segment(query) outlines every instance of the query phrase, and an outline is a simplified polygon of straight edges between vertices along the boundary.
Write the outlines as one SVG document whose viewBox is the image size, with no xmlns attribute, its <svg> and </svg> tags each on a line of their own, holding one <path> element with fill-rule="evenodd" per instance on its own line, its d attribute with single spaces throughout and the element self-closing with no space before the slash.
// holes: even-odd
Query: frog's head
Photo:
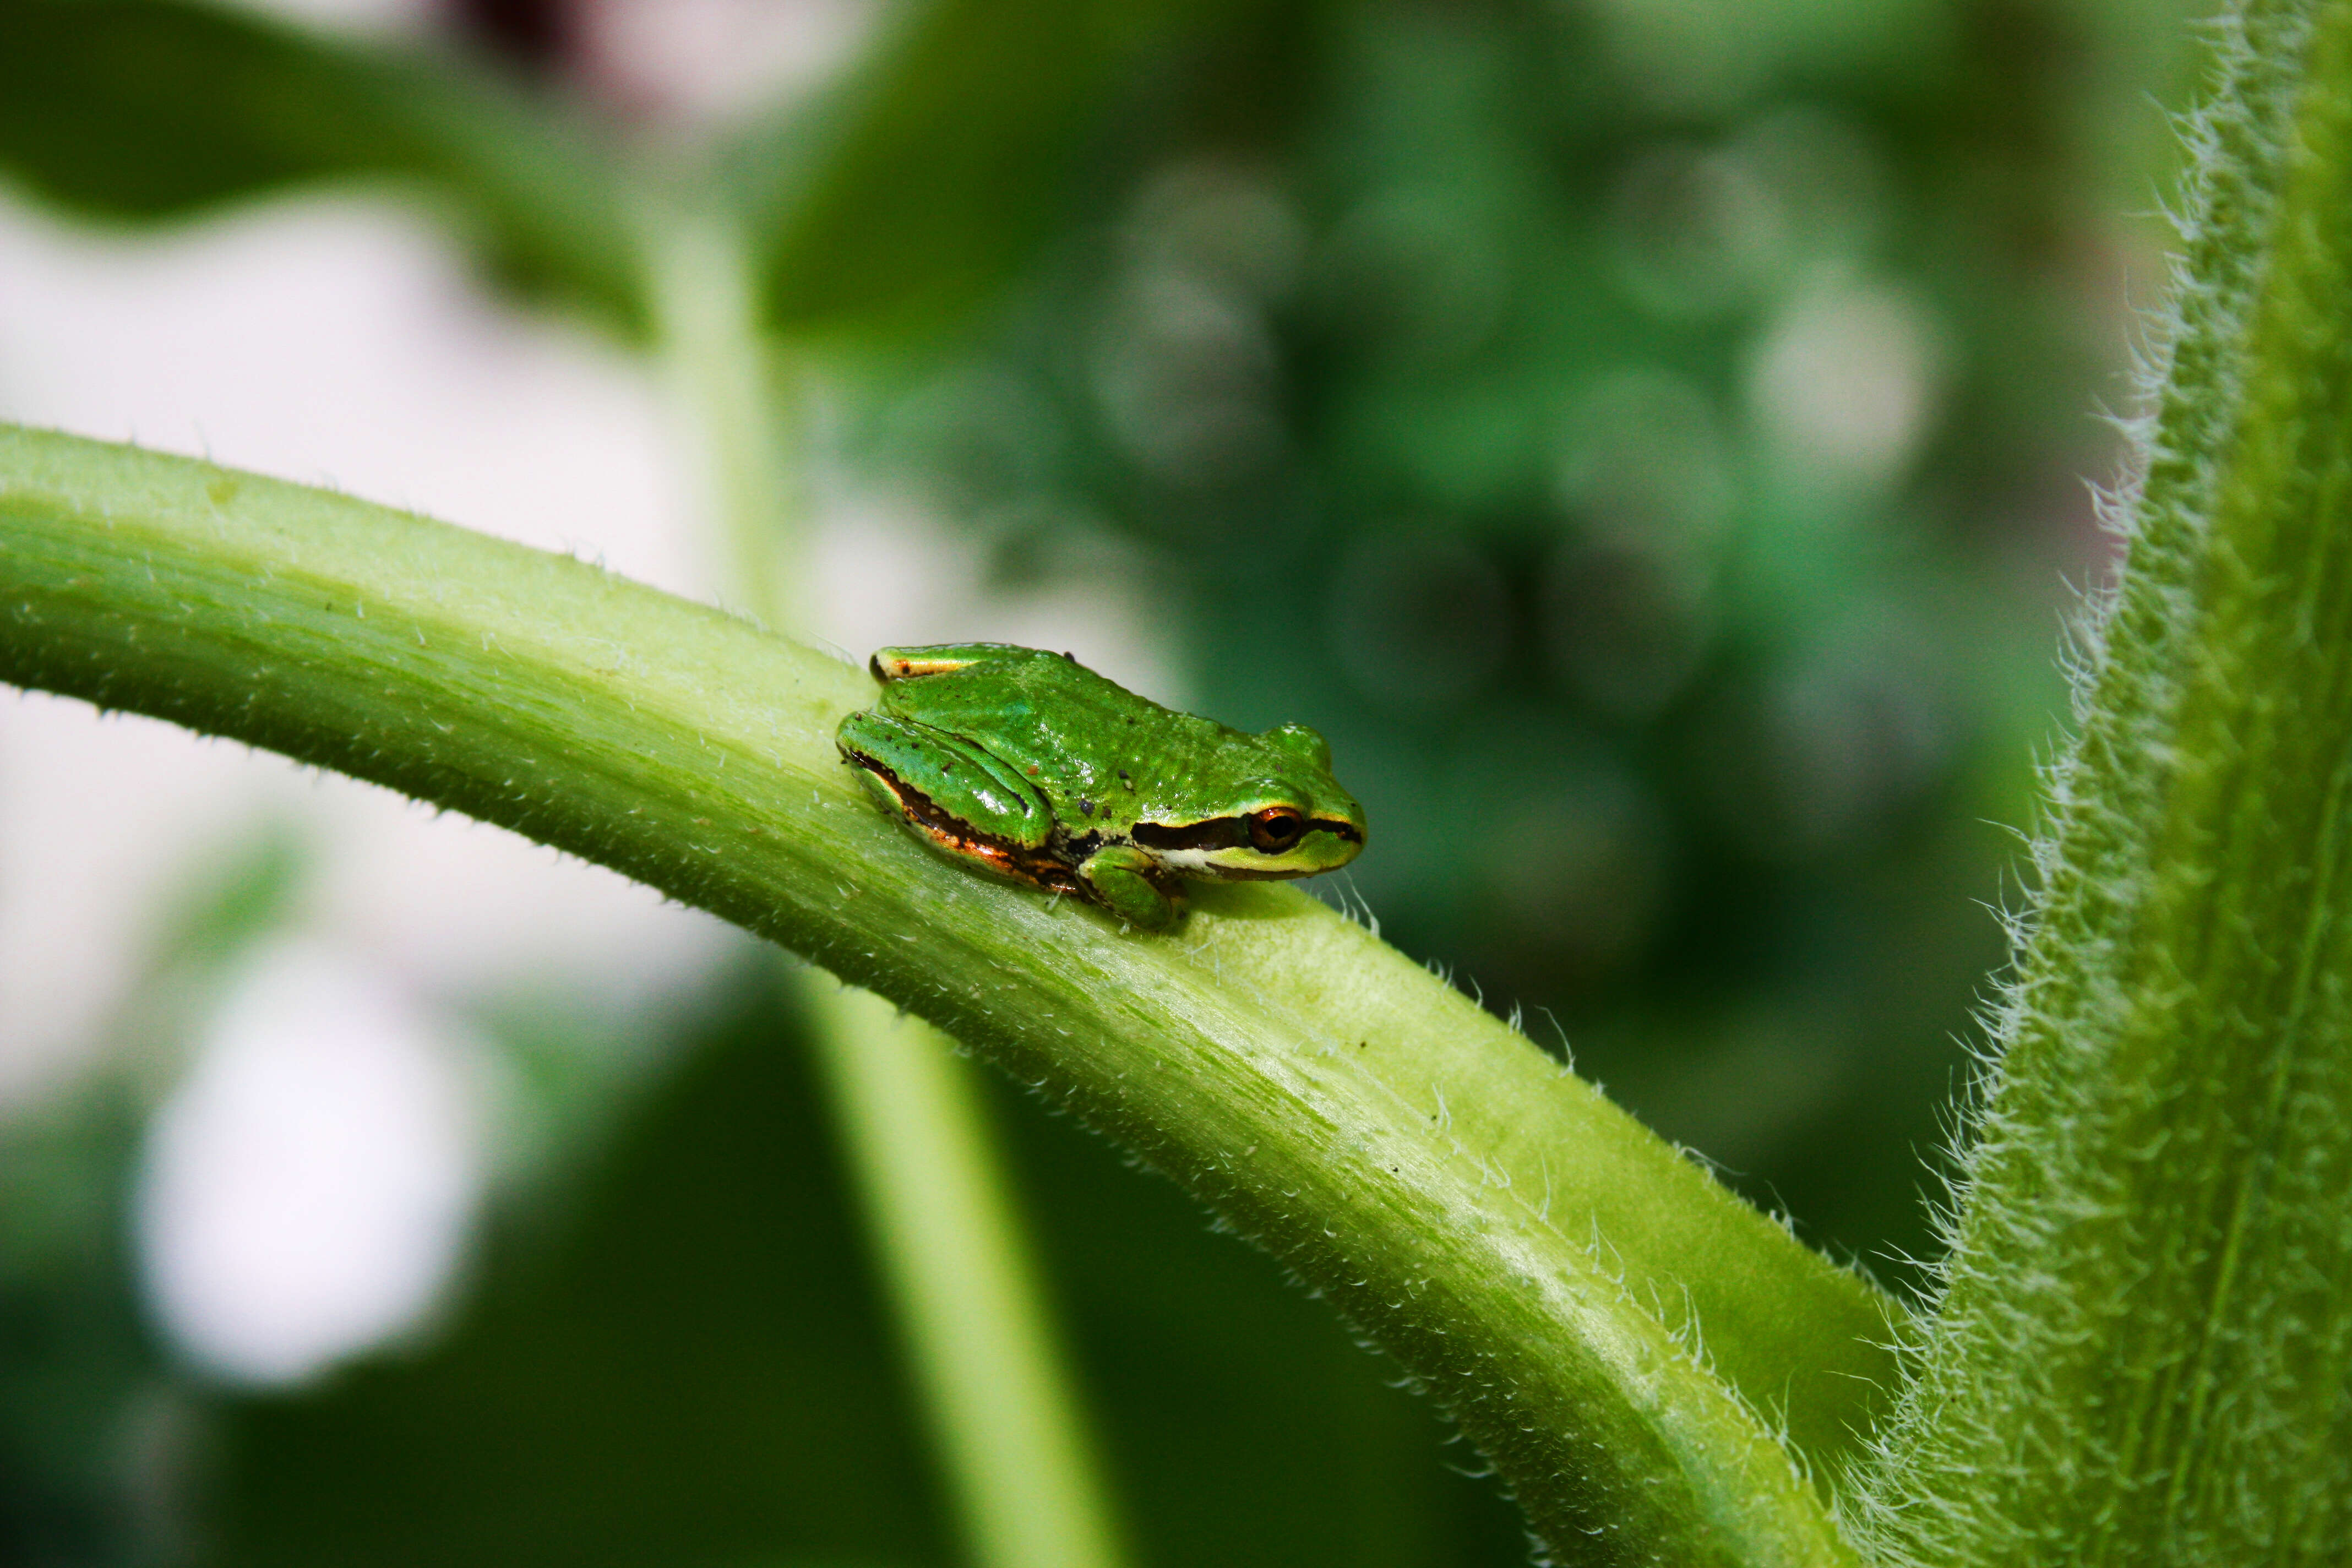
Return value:
<svg viewBox="0 0 2352 1568">
<path fill-rule="evenodd" d="M 1363 808 L 1331 777 L 1328 746 L 1316 731 L 1303 725 L 1286 724 L 1255 736 L 1234 736 L 1234 782 L 1199 819 L 1183 823 L 1138 823 L 1133 830 L 1135 843 L 1186 875 L 1228 879 L 1293 879 L 1334 869 L 1355 858 L 1365 840 Z"/>
</svg>

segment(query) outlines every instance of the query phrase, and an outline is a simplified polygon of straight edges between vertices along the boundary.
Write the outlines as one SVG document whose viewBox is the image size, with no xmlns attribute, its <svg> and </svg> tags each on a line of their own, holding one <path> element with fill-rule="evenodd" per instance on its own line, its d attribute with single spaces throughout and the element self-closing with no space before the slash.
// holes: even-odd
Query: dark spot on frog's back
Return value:
<svg viewBox="0 0 2352 1568">
<path fill-rule="evenodd" d="M 1082 816 L 1090 817 L 1094 815 L 1095 805 L 1091 799 L 1080 798 L 1076 803 Z"/>
</svg>

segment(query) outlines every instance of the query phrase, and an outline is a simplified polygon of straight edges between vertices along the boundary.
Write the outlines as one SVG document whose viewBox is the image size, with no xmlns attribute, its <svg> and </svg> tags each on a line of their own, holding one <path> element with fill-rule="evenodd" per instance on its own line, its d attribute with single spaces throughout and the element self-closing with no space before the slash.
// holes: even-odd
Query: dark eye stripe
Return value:
<svg viewBox="0 0 2352 1568">
<path fill-rule="evenodd" d="M 1240 817 L 1214 818 L 1176 828 L 1150 823 L 1137 823 L 1131 833 L 1136 843 L 1149 848 L 1166 850 L 1203 850 L 1234 847 L 1246 841 L 1246 823 Z"/>
<path fill-rule="evenodd" d="M 1247 818 L 1224 816 L 1177 828 L 1139 822 L 1131 831 L 1134 841 L 1144 847 L 1163 850 L 1210 850 L 1240 847 L 1248 841 Z M 1307 821 L 1305 831 L 1324 831 L 1348 842 L 1362 842 L 1362 834 L 1350 823 L 1337 819 L 1317 818 Z"/>
</svg>

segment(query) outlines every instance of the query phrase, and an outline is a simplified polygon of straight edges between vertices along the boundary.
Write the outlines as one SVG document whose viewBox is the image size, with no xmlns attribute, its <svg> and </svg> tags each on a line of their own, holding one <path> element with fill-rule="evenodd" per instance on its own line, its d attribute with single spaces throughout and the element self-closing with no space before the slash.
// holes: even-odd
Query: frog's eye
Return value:
<svg viewBox="0 0 2352 1568">
<path fill-rule="evenodd" d="M 1290 806 L 1276 806 L 1252 813 L 1247 819 L 1249 839 L 1253 847 L 1264 853 L 1279 854 L 1297 845 L 1305 831 L 1306 825 L 1303 814 Z"/>
</svg>

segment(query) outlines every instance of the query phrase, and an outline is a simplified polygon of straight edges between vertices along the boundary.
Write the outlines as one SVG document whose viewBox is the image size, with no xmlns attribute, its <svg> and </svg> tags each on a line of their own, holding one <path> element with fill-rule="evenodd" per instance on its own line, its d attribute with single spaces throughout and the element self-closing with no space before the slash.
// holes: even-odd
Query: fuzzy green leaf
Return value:
<svg viewBox="0 0 2352 1568">
<path fill-rule="evenodd" d="M 2124 575 L 2085 676 L 2080 738 L 2058 770 L 2037 910 L 2004 1010 L 1999 1079 L 1977 1121 L 1942 1307 L 1856 1517 L 1896 1563 L 2341 1563 L 2352 1541 L 2352 891 L 2345 815 L 2352 748 L 2352 5 L 2256 2 L 2227 18 L 2220 88 L 2190 129 L 2200 160 L 2186 223 L 2187 262 Z"/>
</svg>

